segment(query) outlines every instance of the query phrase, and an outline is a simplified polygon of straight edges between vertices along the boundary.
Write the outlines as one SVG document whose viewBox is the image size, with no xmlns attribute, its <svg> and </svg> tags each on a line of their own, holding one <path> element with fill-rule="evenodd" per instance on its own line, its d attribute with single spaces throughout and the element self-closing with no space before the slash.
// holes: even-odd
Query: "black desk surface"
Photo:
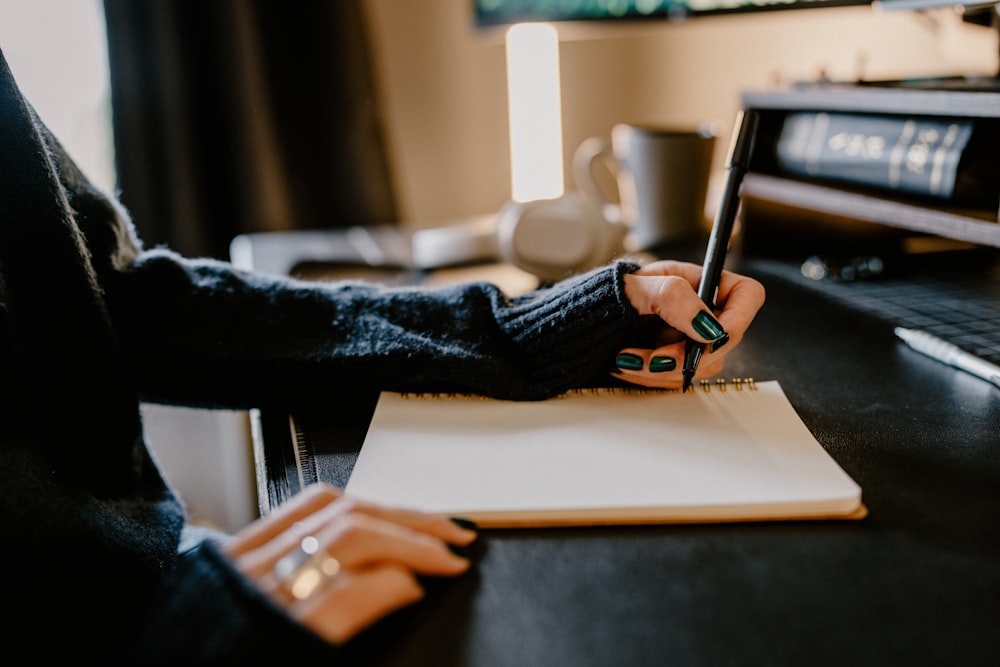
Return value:
<svg viewBox="0 0 1000 667">
<path fill-rule="evenodd" d="M 474 571 L 456 580 L 430 582 L 426 600 L 391 617 L 357 639 L 356 648 L 371 652 L 371 664 L 512 666 L 769 665 L 1000 665 L 1000 389 L 914 353 L 894 339 L 891 325 L 778 278 L 761 274 L 769 299 L 743 344 L 731 354 L 724 375 L 779 380 L 804 421 L 840 465 L 861 485 L 870 514 L 864 521 L 503 530 L 483 532 Z M 350 466 L 353 451 L 340 452 Z"/>
</svg>

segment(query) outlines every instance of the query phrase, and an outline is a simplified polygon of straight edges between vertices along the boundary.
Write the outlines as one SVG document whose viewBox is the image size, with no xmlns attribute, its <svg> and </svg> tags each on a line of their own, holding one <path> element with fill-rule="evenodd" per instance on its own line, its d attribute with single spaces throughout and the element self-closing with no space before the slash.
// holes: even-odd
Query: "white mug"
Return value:
<svg viewBox="0 0 1000 667">
<path fill-rule="evenodd" d="M 619 123 L 612 128 L 610 144 L 601 137 L 593 137 L 583 142 L 576 151 L 573 164 L 576 183 L 581 192 L 592 198 L 609 221 L 623 223 L 629 230 L 627 243 L 630 250 L 647 250 L 666 243 L 687 241 L 697 237 L 704 229 L 705 205 L 716 137 L 712 124 L 706 123 L 699 128 L 683 129 Z M 601 163 L 611 172 L 618 191 L 617 201 L 605 194 L 595 177 L 595 167 Z"/>
</svg>

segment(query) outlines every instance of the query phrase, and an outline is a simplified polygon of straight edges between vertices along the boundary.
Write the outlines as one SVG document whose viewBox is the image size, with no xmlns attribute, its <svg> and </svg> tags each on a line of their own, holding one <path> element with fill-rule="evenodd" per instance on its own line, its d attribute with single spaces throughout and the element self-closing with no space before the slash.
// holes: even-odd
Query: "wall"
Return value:
<svg viewBox="0 0 1000 667">
<path fill-rule="evenodd" d="M 951 9 L 928 12 L 879 12 L 862 6 L 710 18 L 673 24 L 620 28 L 560 25 L 562 92 L 567 187 L 573 186 L 568 163 L 575 146 L 594 134 L 606 135 L 615 123 L 628 120 L 690 126 L 702 120 L 719 120 L 728 136 L 743 90 L 771 87 L 824 74 L 837 79 L 992 73 L 997 71 L 997 36 L 990 29 L 964 24 Z M 440 221 L 496 211 L 510 193 L 503 35 L 500 29 L 476 30 L 471 15 L 471 0 L 364 0 L 370 26 L 380 95 L 401 217 L 405 220 Z M 721 164 L 728 142 L 721 141 L 716 160 Z"/>
<path fill-rule="evenodd" d="M 193 522 L 229 532 L 236 532 L 258 517 L 257 491 L 247 415 L 244 411 L 206 410 L 154 404 L 142 404 L 142 415 L 147 442 L 163 473 L 182 499 Z"/>
</svg>

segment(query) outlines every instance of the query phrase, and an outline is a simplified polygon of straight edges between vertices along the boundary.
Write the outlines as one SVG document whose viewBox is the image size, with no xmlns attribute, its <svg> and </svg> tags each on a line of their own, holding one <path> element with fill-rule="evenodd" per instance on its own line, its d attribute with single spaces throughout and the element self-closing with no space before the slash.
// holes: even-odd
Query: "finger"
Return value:
<svg viewBox="0 0 1000 667">
<path fill-rule="evenodd" d="M 419 601 L 424 595 L 423 590 L 411 573 L 400 567 L 390 565 L 359 572 L 346 573 L 333 579 L 328 586 L 321 589 L 307 599 L 289 605 L 289 611 L 292 616 L 327 640 L 335 644 L 342 644 L 363 630 L 394 611 Z"/>
<path fill-rule="evenodd" d="M 292 536 L 297 539 L 306 534 L 316 534 L 340 515 L 362 514 L 404 526 L 412 530 L 426 534 L 456 545 L 465 546 L 474 541 L 478 536 L 473 523 L 466 520 L 404 508 L 382 505 L 343 495 L 334 502 L 320 508 L 312 515 L 301 519 L 297 522 L 298 534 Z"/>
<path fill-rule="evenodd" d="M 701 266 L 693 263 L 674 260 L 659 260 L 646 265 L 634 272 L 634 275 L 647 276 L 668 276 L 670 275 L 682 277 L 694 287 L 696 288 L 700 281 L 702 270 Z"/>
<path fill-rule="evenodd" d="M 755 312 L 764 303 L 764 288 L 757 280 L 731 271 L 722 271 L 717 292 L 717 301 L 720 305 L 729 293 L 738 294 L 737 301 L 751 311 Z M 679 277 L 690 284 L 693 290 L 697 293 L 701 280 L 702 267 L 696 264 L 671 260 L 662 260 L 646 265 L 630 275 L 651 277 L 660 276 L 672 276 Z"/>
<path fill-rule="evenodd" d="M 645 276 L 625 275 L 626 294 L 633 306 L 640 315 L 656 315 L 670 326 L 680 331 L 690 338 L 705 343 L 711 342 L 724 338 L 726 332 L 707 306 L 698 296 L 691 285 L 686 279 L 676 276 Z"/>
<path fill-rule="evenodd" d="M 452 553 L 443 541 L 396 524 L 362 514 L 339 515 L 324 530 L 308 537 L 314 543 L 307 549 L 305 542 L 282 555 L 297 561 L 289 572 L 279 572 L 277 568 L 282 560 L 262 562 L 257 570 L 245 573 L 252 579 L 258 588 L 281 605 L 287 607 L 295 603 L 295 598 L 310 597 L 318 590 L 351 574 L 388 566 L 400 568 L 408 572 L 432 576 L 455 576 L 469 569 L 469 561 Z M 298 554 L 299 549 L 306 553 Z"/>
<path fill-rule="evenodd" d="M 616 368 L 618 372 L 627 376 L 646 375 L 661 377 L 670 377 L 672 372 L 680 372 L 684 349 L 684 343 L 679 343 L 653 349 L 635 348 L 627 348 L 620 351 L 615 360 Z"/>
<path fill-rule="evenodd" d="M 335 501 L 343 494 L 340 490 L 328 484 L 319 483 L 310 485 L 281 505 L 271 514 L 251 524 L 236 534 L 226 547 L 226 552 L 231 556 L 237 556 L 257 548 L 271 541 L 281 533 L 286 531 Z"/>
<path fill-rule="evenodd" d="M 328 544 L 340 526 L 351 526 L 350 516 L 367 516 L 388 524 L 394 524 L 406 529 L 406 534 L 423 535 L 438 545 L 438 551 L 450 554 L 442 542 L 460 546 L 471 544 L 478 537 L 471 522 L 418 511 L 382 506 L 338 494 L 334 501 L 321 505 L 314 501 L 300 501 L 299 506 L 288 511 L 289 516 L 280 524 L 284 529 L 277 532 L 271 530 L 259 532 L 257 536 L 269 535 L 271 539 L 265 542 L 253 541 L 254 548 L 234 548 L 228 552 L 240 570 L 253 577 L 264 577 L 273 569 L 278 560 L 299 547 L 302 539 L 310 535 L 318 538 L 324 544 Z M 456 562 L 445 566 L 445 573 L 456 567 Z M 302 515 L 310 509 L 314 509 L 312 514 Z"/>
<path fill-rule="evenodd" d="M 702 357 L 702 361 L 700 362 L 693 379 L 697 380 L 711 378 L 720 374 L 724 367 L 724 360 L 719 353 L 715 353 Z"/>
<path fill-rule="evenodd" d="M 465 519 L 437 514 L 406 508 L 382 505 L 353 498 L 345 495 L 337 505 L 337 511 L 346 512 L 356 512 L 394 523 L 457 545 L 465 546 L 476 540 L 478 535 L 474 523 Z"/>
<path fill-rule="evenodd" d="M 691 339 L 703 343 L 724 344 L 728 339 L 726 330 L 697 294 L 692 285 L 686 278 L 674 275 L 666 276 L 645 276 L 628 274 L 623 277 L 627 297 L 640 316 L 647 315 L 656 315 L 670 326 L 680 331 Z"/>
<path fill-rule="evenodd" d="M 363 514 L 352 514 L 341 517 L 316 535 L 328 552 L 338 559 L 343 567 L 350 569 L 393 563 L 422 574 L 441 576 L 452 576 L 467 571 L 470 561 L 451 552 L 444 541 L 394 522 Z"/>
<path fill-rule="evenodd" d="M 620 366 L 612 375 L 617 378 L 631 383 L 647 387 L 669 389 L 680 388 L 683 384 L 682 360 L 683 356 L 683 345 L 673 345 L 655 349 L 627 348 L 618 355 L 619 362 L 624 354 L 635 358 L 635 366 L 624 368 Z M 702 358 L 694 378 L 701 379 L 712 377 L 721 372 L 724 364 L 721 354 L 707 354 Z"/>
<path fill-rule="evenodd" d="M 728 332 L 736 337 L 741 338 L 743 333 L 747 330 L 766 300 L 766 293 L 762 284 L 751 278 L 730 273 L 724 272 L 720 285 L 718 298 L 720 309 L 718 318 Z"/>
</svg>

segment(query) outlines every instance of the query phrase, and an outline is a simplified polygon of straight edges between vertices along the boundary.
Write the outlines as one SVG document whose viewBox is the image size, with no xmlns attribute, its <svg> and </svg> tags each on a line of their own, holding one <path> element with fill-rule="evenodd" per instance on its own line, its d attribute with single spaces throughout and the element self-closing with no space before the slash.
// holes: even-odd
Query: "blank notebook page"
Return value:
<svg viewBox="0 0 1000 667">
<path fill-rule="evenodd" d="M 474 397 L 381 395 L 369 431 L 346 488 L 354 497 L 466 517 L 484 526 L 554 525 L 757 520 L 801 518 L 856 518 L 863 514 L 860 488 L 825 451 L 802 422 L 775 381 L 682 393 L 620 390 L 579 391 L 541 402 L 511 402 Z"/>
</svg>

